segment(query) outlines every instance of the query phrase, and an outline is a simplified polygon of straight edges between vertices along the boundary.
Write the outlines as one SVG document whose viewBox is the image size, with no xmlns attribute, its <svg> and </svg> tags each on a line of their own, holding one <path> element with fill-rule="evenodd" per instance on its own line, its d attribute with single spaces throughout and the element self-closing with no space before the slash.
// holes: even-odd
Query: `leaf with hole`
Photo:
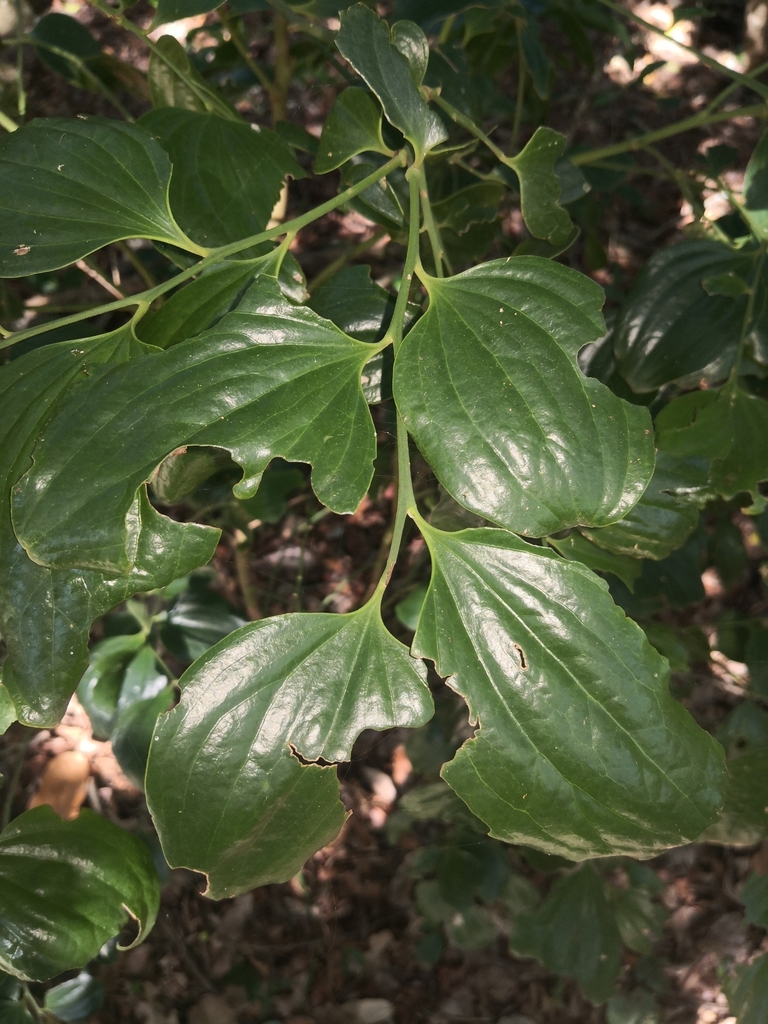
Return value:
<svg viewBox="0 0 768 1024">
<path fill-rule="evenodd" d="M 167 454 L 185 443 L 228 448 L 245 473 L 234 490 L 237 498 L 254 495 L 265 467 L 274 456 L 311 463 L 313 488 L 322 502 L 338 512 L 353 512 L 371 481 L 375 442 L 373 425 L 360 382 L 363 367 L 373 353 L 372 347 L 349 337 L 305 307 L 291 305 L 281 296 L 276 279 L 262 274 L 246 294 L 240 305 L 206 333 L 109 375 L 95 384 L 89 395 L 89 419 L 84 421 L 77 405 L 67 406 L 51 421 L 35 453 L 35 466 L 16 488 L 15 530 L 28 552 L 43 565 L 91 567 L 119 574 L 137 563 L 128 516 L 138 491 Z M 111 439 L 124 439 L 117 457 Z M 174 523 L 181 535 L 192 527 Z M 84 492 L 81 481 L 90 481 Z"/>
<path fill-rule="evenodd" d="M 24 980 L 44 981 L 65 971 L 82 966 L 96 955 L 103 943 L 120 932 L 129 914 L 137 921 L 140 930 L 130 948 L 143 940 L 152 928 L 159 905 L 160 887 L 148 848 L 140 839 L 86 809 L 74 821 L 61 821 L 47 805 L 18 815 L 0 834 L 0 877 L 3 895 L 0 911 L 0 968 Z"/>
<path fill-rule="evenodd" d="M 716 816 L 724 780 L 721 749 L 668 693 L 669 666 L 648 643 L 642 631 L 610 600 L 606 584 L 587 568 L 500 530 L 484 529 L 445 533 L 419 522 L 432 559 L 432 577 L 413 645 L 413 655 L 431 659 L 448 684 L 466 699 L 478 731 L 443 769 L 443 777 L 496 837 L 574 859 L 622 853 L 640 857 L 696 837 Z"/>
<path fill-rule="evenodd" d="M 223 898 L 268 882 L 288 880 L 314 851 L 334 837 L 344 819 L 334 770 L 311 762 L 348 760 L 355 739 L 364 729 L 422 725 L 434 711 L 422 668 L 384 628 L 376 601 L 350 615 L 288 614 L 243 627 L 196 662 L 181 679 L 182 702 L 158 723 L 147 770 L 147 798 L 169 863 L 206 872 L 212 898 Z"/>
<path fill-rule="evenodd" d="M 394 365 L 394 393 L 405 424 L 444 488 L 467 509 L 520 533 L 539 537 L 575 525 L 606 525 L 624 517 L 641 496 L 651 476 L 654 455 L 648 411 L 619 399 L 595 379 L 584 377 L 576 361 L 579 349 L 602 333 L 602 289 L 568 268 L 534 256 L 489 262 L 451 278 L 439 280 L 421 272 L 430 299 L 428 310 L 404 339 Z"/>
</svg>

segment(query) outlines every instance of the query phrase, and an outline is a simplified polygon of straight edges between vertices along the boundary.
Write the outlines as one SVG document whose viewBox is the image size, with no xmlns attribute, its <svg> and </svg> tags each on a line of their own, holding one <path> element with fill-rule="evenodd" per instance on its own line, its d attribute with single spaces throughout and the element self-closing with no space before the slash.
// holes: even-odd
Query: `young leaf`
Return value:
<svg viewBox="0 0 768 1024">
<path fill-rule="evenodd" d="M 654 475 L 639 502 L 618 522 L 600 529 L 582 529 L 582 533 L 594 543 L 614 554 L 640 559 L 662 560 L 682 546 L 695 529 L 699 519 L 699 511 L 713 495 L 708 478 L 709 461 L 705 458 L 677 457 L 665 451 L 657 451 Z"/>
<path fill-rule="evenodd" d="M 143 633 L 134 633 L 107 638 L 95 644 L 90 651 L 89 664 L 78 685 L 77 695 L 89 718 L 96 738 L 103 741 L 110 737 L 126 669 L 129 663 L 141 649 L 145 648 L 146 638 Z"/>
<path fill-rule="evenodd" d="M 351 87 L 344 90 L 336 99 L 329 115 L 324 124 L 315 161 L 315 173 L 324 174 L 339 167 L 352 157 L 364 152 L 375 152 L 390 156 L 392 152 L 385 144 L 381 136 L 382 117 L 380 105 L 367 91 L 356 87 Z"/>
<path fill-rule="evenodd" d="M 429 60 L 429 44 L 423 30 L 414 21 L 403 20 L 393 23 L 391 30 L 391 42 L 407 59 L 414 84 L 417 88 L 422 84 Z"/>
<path fill-rule="evenodd" d="M 170 160 L 160 146 L 137 128 L 121 122 L 92 117 L 72 120 L 57 118 L 35 120 L 0 138 L 0 277 L 20 277 L 65 266 L 111 242 L 132 237 L 152 238 L 188 248 L 190 243 L 174 220 L 167 201 L 171 172 Z"/>
<path fill-rule="evenodd" d="M 379 100 L 390 123 L 400 130 L 421 158 L 431 149 L 447 138 L 447 132 L 438 116 L 428 108 L 414 82 L 409 61 L 392 42 L 389 27 L 374 12 L 360 2 L 341 14 L 341 28 L 336 38 L 336 45 L 342 55 L 362 78 Z"/>
<path fill-rule="evenodd" d="M 114 755 L 124 774 L 137 789 L 143 790 L 146 767 L 154 730 L 159 715 L 168 711 L 174 701 L 174 687 L 167 686 L 153 696 L 137 700 L 123 708 L 118 715 L 111 734 L 111 742 Z"/>
<path fill-rule="evenodd" d="M 527 227 L 534 237 L 546 240 L 556 247 L 566 243 L 574 228 L 570 216 L 560 204 L 561 182 L 555 168 L 567 144 L 565 136 L 547 127 L 540 126 L 519 154 L 511 160 L 520 182 L 521 210 Z"/>
<path fill-rule="evenodd" d="M 404 339 L 394 366 L 394 393 L 405 424 L 443 486 L 466 508 L 520 533 L 539 537 L 577 524 L 606 525 L 623 517 L 640 498 L 652 474 L 653 450 L 649 413 L 616 397 L 605 386 L 581 373 L 576 360 L 579 349 L 602 333 L 602 290 L 587 278 L 563 266 L 534 256 L 489 262 L 442 281 L 420 272 L 430 296 L 429 309 Z"/>
<path fill-rule="evenodd" d="M 3 894 L 0 903 L 0 969 L 24 980 L 44 981 L 67 970 L 79 968 L 95 956 L 102 944 L 121 931 L 129 913 L 139 923 L 139 933 L 131 947 L 143 941 L 153 926 L 159 905 L 160 887 L 148 848 L 141 840 L 86 809 L 74 821 L 61 821 L 48 806 L 41 806 L 16 817 L 0 835 L 0 880 Z"/>
<path fill-rule="evenodd" d="M 716 817 L 724 781 L 721 749 L 667 692 L 668 665 L 648 643 L 642 631 L 610 600 L 605 582 L 583 566 L 500 530 L 480 529 L 447 534 L 419 522 L 432 558 L 432 577 L 413 646 L 414 655 L 431 659 L 453 688 L 468 700 L 471 718 L 481 729 L 442 770 L 443 777 L 496 837 L 574 859 L 622 853 L 640 857 L 693 838 Z"/>
<path fill-rule="evenodd" d="M 535 911 L 519 915 L 510 938 L 510 946 L 517 955 L 534 957 L 555 973 L 574 977 L 587 997 L 597 1003 L 604 1002 L 610 994 L 621 967 L 621 941 L 613 910 L 609 901 L 605 885 L 591 865 L 587 864 L 571 874 L 557 880 L 542 906 Z"/>
<path fill-rule="evenodd" d="M 730 273 L 743 280 L 750 280 L 754 274 L 754 256 L 750 252 L 734 251 L 722 243 L 709 240 L 689 240 L 656 253 L 638 275 L 628 296 L 619 311 L 614 332 L 614 346 L 620 373 L 636 393 L 650 392 L 669 382 L 680 381 L 686 386 L 696 386 L 702 378 L 710 382 L 720 380 L 729 373 L 739 344 L 747 301 L 746 295 L 737 298 L 707 294 L 703 282 Z M 765 332 L 768 321 L 768 311 L 765 307 L 766 285 L 763 276 L 758 283 L 757 316 L 752 333 Z"/>
<path fill-rule="evenodd" d="M 0 590 L 0 628 L 9 653 L 4 666 L 4 683 L 17 706 L 20 720 L 35 727 L 58 723 L 87 663 L 87 645 L 90 622 L 132 594 L 168 584 L 211 558 L 219 531 L 199 527 L 187 528 L 158 515 L 143 495 L 131 508 L 132 536 L 140 566 L 121 578 L 93 572 L 52 571 L 31 561 L 16 540 L 10 518 L 11 488 L 28 467 L 35 440 L 69 393 L 75 393 L 74 406 L 82 409 L 83 390 L 96 383 L 103 372 L 110 374 L 117 364 L 146 357 L 146 348 L 138 344 L 129 325 L 107 335 L 41 347 L 0 368 L 0 571 L 6 583 Z"/>
<path fill-rule="evenodd" d="M 179 42 L 172 35 L 163 35 L 157 41 L 150 55 L 148 78 L 152 103 L 155 108 L 173 107 L 201 113 L 210 112 L 240 124 L 240 117 L 231 106 L 222 99 L 219 94 L 210 89 L 203 78 L 193 67 L 186 52 Z"/>
<path fill-rule="evenodd" d="M 286 880 L 339 829 L 344 817 L 333 770 L 299 763 L 293 749 L 305 760 L 332 762 L 349 759 L 353 742 L 363 729 L 422 725 L 434 711 L 422 668 L 385 629 L 375 602 L 349 615 L 287 614 L 244 627 L 200 659 L 181 679 L 182 703 L 158 723 L 147 770 L 147 797 L 169 863 L 206 872 L 210 896 L 220 899 L 268 882 Z"/>
<path fill-rule="evenodd" d="M 123 573 L 136 563 L 126 519 L 138 490 L 169 452 L 185 444 L 227 447 L 245 472 L 235 489 L 237 498 L 254 495 L 266 465 L 276 456 L 313 464 L 312 482 L 319 499 L 337 512 L 353 512 L 369 486 L 375 449 L 374 428 L 360 384 L 362 368 L 372 354 L 371 346 L 350 338 L 305 307 L 292 306 L 281 295 L 275 278 L 261 275 L 238 306 L 215 327 L 196 338 L 113 373 L 96 383 L 89 393 L 89 418 L 82 417 L 79 405 L 68 406 L 55 416 L 35 452 L 35 465 L 15 490 L 17 534 L 37 562 L 59 567 L 82 566 Z M 117 436 L 123 441 L 117 458 L 112 440 Z"/>
<path fill-rule="evenodd" d="M 147 313 L 136 325 L 136 334 L 146 343 L 164 349 L 198 335 L 220 319 L 231 307 L 240 294 L 260 274 L 263 263 L 259 260 L 232 260 L 207 268 L 200 276 L 172 295 L 158 310 Z"/>
<path fill-rule="evenodd" d="M 664 408 L 657 418 L 657 443 L 660 449 L 679 456 L 710 457 L 712 461 L 709 476 L 710 485 L 717 494 L 729 500 L 742 492 L 749 492 L 753 504 L 746 511 L 757 514 L 765 510 L 767 502 L 757 485 L 768 478 L 768 402 L 745 391 L 734 380 L 718 390 L 691 392 L 676 399 Z"/>
<path fill-rule="evenodd" d="M 185 662 L 192 662 L 225 637 L 246 624 L 221 597 L 208 588 L 202 580 L 193 576 L 188 587 L 178 598 L 168 612 L 168 618 L 161 628 L 161 639 L 174 656 Z"/>
<path fill-rule="evenodd" d="M 171 206 L 178 223 L 189 236 L 205 247 L 217 247 L 258 233 L 266 228 L 286 177 L 301 178 L 304 174 L 288 145 L 270 130 L 223 118 L 216 114 L 169 108 L 149 112 L 140 119 L 139 126 L 154 138 L 168 153 L 174 168 L 170 189 Z"/>
</svg>

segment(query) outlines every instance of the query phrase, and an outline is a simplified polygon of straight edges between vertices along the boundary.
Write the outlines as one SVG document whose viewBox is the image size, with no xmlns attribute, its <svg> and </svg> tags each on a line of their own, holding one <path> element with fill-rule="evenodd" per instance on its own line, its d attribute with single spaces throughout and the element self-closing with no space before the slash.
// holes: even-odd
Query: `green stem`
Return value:
<svg viewBox="0 0 768 1024">
<path fill-rule="evenodd" d="M 443 278 L 443 262 L 447 266 L 450 274 L 451 268 L 447 259 L 439 230 L 434 218 L 430 202 L 427 183 L 423 165 L 420 165 L 414 175 L 417 179 L 423 214 L 424 223 L 429 239 L 436 270 L 436 276 Z"/>
<path fill-rule="evenodd" d="M 648 31 L 660 36 L 696 57 L 701 63 L 747 87 L 765 99 L 768 99 L 768 86 L 756 81 L 749 76 L 729 68 L 695 48 L 681 42 L 668 35 L 665 31 L 611 0 L 597 0 L 602 4 L 618 14 L 633 21 Z"/>
<path fill-rule="evenodd" d="M 711 113 L 730 95 L 739 87 L 741 83 L 733 81 L 717 95 L 713 101 L 704 108 L 704 113 Z M 768 69 L 768 61 L 748 72 L 748 77 L 752 78 L 756 78 Z"/>
<path fill-rule="evenodd" d="M 474 122 L 446 100 L 434 90 L 426 90 L 429 98 L 435 102 L 458 124 L 469 132 L 486 146 L 497 158 L 501 162 L 513 167 L 511 159 L 480 129 L 476 126 Z"/>
<path fill-rule="evenodd" d="M 634 138 L 594 150 L 569 155 L 570 162 L 576 166 L 590 164 L 627 152 L 641 150 L 657 142 L 686 131 L 738 117 L 768 117 L 768 105 L 763 103 L 710 114 L 705 111 L 686 119 Z"/>
<path fill-rule="evenodd" d="M 223 8 L 219 8 L 217 12 L 220 21 L 229 33 L 231 41 L 249 69 L 254 75 L 267 93 L 271 94 L 273 84 L 266 73 L 251 56 L 245 42 L 240 34 L 240 30 L 225 12 Z"/>
<path fill-rule="evenodd" d="M 401 283 L 391 321 L 382 343 L 392 343 L 396 355 L 402 342 L 404 321 L 412 281 L 419 254 L 420 218 L 419 187 L 419 176 L 412 165 L 405 174 L 409 184 L 409 229 L 408 242 Z"/>
<path fill-rule="evenodd" d="M 380 603 L 391 576 L 399 554 L 404 528 L 409 512 L 415 505 L 411 476 L 408 435 L 406 428 L 398 410 L 397 415 L 397 499 L 389 553 L 383 572 L 371 599 Z M 405 313 L 411 284 L 419 253 L 420 170 L 412 165 L 406 173 L 409 184 L 409 237 L 401 284 L 391 323 L 385 339 L 391 340 L 396 357 L 402 342 Z"/>
<path fill-rule="evenodd" d="M 41 333 L 102 314 L 133 306 L 147 304 L 191 278 L 207 267 L 252 246 L 285 234 L 294 233 L 345 203 L 385 176 L 396 168 L 404 165 L 406 158 L 405 151 L 401 151 L 380 168 L 334 198 L 293 220 L 237 242 L 216 249 L 193 266 L 155 287 L 121 300 L 95 307 L 83 312 L 19 332 L 15 332 L 0 344 L 1 349 Z"/>
<path fill-rule="evenodd" d="M 23 81 L 23 45 L 17 45 L 17 66 L 16 71 L 17 93 L 17 108 L 19 116 L 23 121 L 26 113 L 26 94 Z M 15 5 L 17 24 L 18 31 L 22 31 L 23 17 L 23 13 L 22 0 L 16 0 Z"/>
<path fill-rule="evenodd" d="M 19 125 L 11 118 L 0 110 L 0 126 L 8 132 L 12 132 L 18 129 Z"/>
<path fill-rule="evenodd" d="M 293 63 L 290 52 L 287 20 L 282 13 L 276 12 L 274 19 L 274 35 L 275 57 L 273 88 L 270 95 L 273 127 L 281 120 L 287 120 L 287 98 L 292 76 Z"/>
<path fill-rule="evenodd" d="M 526 63 L 520 40 L 521 40 L 521 34 L 520 25 L 518 21 L 517 33 L 518 47 L 518 84 L 512 133 L 511 147 L 514 151 L 517 147 L 522 119 L 526 77 Z"/>
</svg>

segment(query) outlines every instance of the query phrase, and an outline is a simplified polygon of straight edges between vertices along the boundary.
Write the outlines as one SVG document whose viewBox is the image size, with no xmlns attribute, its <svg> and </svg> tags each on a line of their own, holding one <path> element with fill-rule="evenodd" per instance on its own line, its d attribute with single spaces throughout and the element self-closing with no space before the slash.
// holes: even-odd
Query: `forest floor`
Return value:
<svg viewBox="0 0 768 1024">
<path fill-rule="evenodd" d="M 99 968 L 108 995 L 92 1024 L 388 1024 L 605 1024 L 605 1010 L 587 1003 L 577 986 L 509 953 L 503 931 L 486 947 L 471 952 L 448 945 L 434 964 L 418 960 L 421 916 L 414 900 L 410 856 L 435 838 L 429 825 L 418 823 L 401 832 L 388 826 L 400 796 L 417 782 L 401 733 L 362 736 L 351 764 L 342 769 L 344 800 L 353 812 L 337 840 L 317 854 L 294 880 L 217 903 L 202 896 L 202 878 L 185 871 L 172 871 L 164 888 L 159 922 L 146 943 Z M 745 929 L 737 893 L 751 865 L 768 872 L 768 851 L 696 844 L 668 852 L 649 863 L 664 884 L 659 899 L 670 913 L 653 953 L 660 967 L 656 988 L 662 1024 L 735 1024 L 720 986 L 728 966 L 768 946 L 760 929 Z M 287 610 L 300 592 L 303 609 L 310 610 L 331 594 L 336 611 L 356 606 L 365 591 L 389 521 L 391 497 L 385 490 L 350 517 L 326 516 L 306 528 L 319 506 L 299 503 L 279 526 L 258 529 L 244 566 L 265 614 Z M 573 142 L 595 147 L 655 128 L 703 108 L 723 85 L 716 75 L 669 44 L 639 34 L 637 61 L 630 67 L 618 48 L 604 52 L 597 74 L 563 87 L 553 102 L 550 124 L 567 132 Z M 607 202 L 600 230 L 606 265 L 597 267 L 580 241 L 565 258 L 619 295 L 651 253 L 677 239 L 693 215 L 676 184 L 648 175 L 631 179 L 631 187 Z M 88 758 L 88 778 L 60 791 L 61 800 L 87 804 L 141 833 L 151 829 L 143 797 L 122 774 L 107 744 L 93 740 L 86 716 L 75 700 L 60 728 L 37 733 L 29 745 L 13 804 L 17 812 L 34 799 L 46 768 L 64 752 L 76 750 Z M 712 728 L 739 699 L 741 665 L 707 662 L 675 681 L 677 690 L 703 725 Z M 30 55 L 26 70 L 30 116 L 114 115 L 96 95 L 67 85 Z M 687 167 L 706 147 L 725 143 L 739 151 L 730 182 L 736 187 L 760 131 L 756 121 L 743 119 L 671 139 L 658 148 L 675 167 Z M 374 227 L 357 214 L 337 212 L 302 235 L 294 252 L 311 280 L 345 246 L 370 237 Z M 704 627 L 726 606 L 766 614 L 765 589 L 755 568 L 766 553 L 752 543 L 750 568 L 728 589 L 710 574 L 705 581 L 708 597 L 693 613 Z M 733 4 L 694 40 L 738 67 L 742 5 Z M 242 567 L 231 544 L 222 543 L 216 558 L 217 588 L 243 614 Z M 76 3 L 57 3 L 53 9 L 77 13 L 112 50 L 140 66 L 144 58 L 134 40 L 113 37 L 110 27 Z M 297 89 L 289 104 L 289 114 L 311 131 L 328 110 L 328 96 Z M 292 184 L 288 214 L 325 198 L 335 184 L 332 176 Z M 86 277 L 58 301 L 104 302 L 102 284 Z M 373 264 L 374 278 L 387 284 L 390 267 L 386 237 L 361 259 Z M 667 18 L 669 4 L 634 4 L 646 17 Z M 544 892 L 552 879 L 527 865 L 527 877 Z M 513 237 L 522 230 L 518 217 L 509 215 L 503 230 Z M 4 757 L 13 757 L 19 730 L 9 733 Z M 668 62 L 640 81 L 641 67 L 655 61 Z M 705 200 L 714 217 L 723 199 L 715 193 Z M 34 294 L 20 293 L 35 316 Z M 645 1024 L 638 1018 L 609 1024 Z M 411 566 L 420 558 L 414 541 Z"/>
</svg>

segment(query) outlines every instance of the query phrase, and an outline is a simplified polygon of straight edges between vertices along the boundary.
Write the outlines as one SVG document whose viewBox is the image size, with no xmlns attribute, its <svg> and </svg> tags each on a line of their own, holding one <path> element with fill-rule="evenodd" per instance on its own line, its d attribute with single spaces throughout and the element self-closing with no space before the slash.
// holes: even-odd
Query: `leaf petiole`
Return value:
<svg viewBox="0 0 768 1024">
<path fill-rule="evenodd" d="M 213 250 L 205 258 L 167 281 L 145 291 L 50 322 L 23 331 L 15 332 L 0 342 L 0 350 L 52 329 L 78 322 L 95 316 L 144 303 L 149 304 L 157 298 L 195 276 L 202 270 L 228 256 L 236 254 L 250 247 L 283 235 L 294 233 L 340 206 L 383 178 L 393 170 L 404 165 L 406 158 L 405 151 L 400 151 L 392 159 L 362 180 L 321 205 L 294 219 L 239 241 Z"/>
</svg>

